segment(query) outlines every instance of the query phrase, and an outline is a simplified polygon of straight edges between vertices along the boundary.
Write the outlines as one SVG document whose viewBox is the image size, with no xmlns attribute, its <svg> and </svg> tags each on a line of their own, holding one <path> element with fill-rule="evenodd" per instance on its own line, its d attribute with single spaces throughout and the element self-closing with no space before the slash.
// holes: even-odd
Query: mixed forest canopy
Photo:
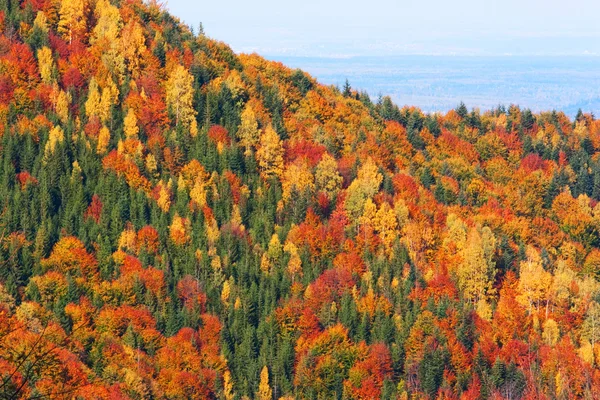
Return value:
<svg viewBox="0 0 600 400">
<path fill-rule="evenodd" d="M 461 106 L 444 114 L 425 114 L 415 107 L 398 108 L 388 97 L 375 101 L 346 85 L 342 90 L 321 85 L 308 75 L 255 55 L 235 54 L 227 45 L 193 32 L 156 3 L 137 0 L 0 0 L 0 399 L 374 399 L 597 398 L 600 385 L 600 120 L 580 112 L 574 120 L 557 111 L 534 114 L 515 105 L 482 112 Z"/>
</svg>

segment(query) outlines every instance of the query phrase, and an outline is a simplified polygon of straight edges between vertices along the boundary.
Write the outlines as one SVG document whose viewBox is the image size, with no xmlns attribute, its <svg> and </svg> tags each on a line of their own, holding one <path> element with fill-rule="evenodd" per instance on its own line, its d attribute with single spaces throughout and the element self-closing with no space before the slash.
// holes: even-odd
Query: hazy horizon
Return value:
<svg viewBox="0 0 600 400">
<path fill-rule="evenodd" d="M 329 57 L 415 55 L 565 55 L 600 55 L 600 29 L 595 17 L 600 13 L 600 3 L 589 0 L 576 0 L 567 5 L 559 0 L 515 0 L 493 1 L 461 0 L 457 2 L 403 0 L 373 0 L 369 2 L 332 0 L 324 4 L 316 0 L 306 0 L 299 6 L 273 0 L 258 0 L 253 2 L 229 1 L 226 9 L 219 3 L 211 2 L 206 4 L 192 3 L 182 0 L 171 0 L 166 4 L 169 11 L 197 30 L 201 21 L 208 36 L 226 42 L 237 52 L 255 52 L 267 56 L 310 56 Z"/>
</svg>

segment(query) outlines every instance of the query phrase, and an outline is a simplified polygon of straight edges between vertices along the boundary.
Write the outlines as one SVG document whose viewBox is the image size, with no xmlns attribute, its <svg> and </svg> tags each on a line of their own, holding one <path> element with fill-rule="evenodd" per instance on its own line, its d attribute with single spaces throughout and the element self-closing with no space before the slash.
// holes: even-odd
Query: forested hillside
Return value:
<svg viewBox="0 0 600 400">
<path fill-rule="evenodd" d="M 428 399 L 533 399 L 600 398 L 600 121 L 582 112 L 572 121 L 560 112 L 533 114 L 516 106 L 481 112 L 461 106 L 445 114 L 426 115 L 416 108 L 398 108 L 387 97 L 376 101 L 350 88 L 323 87 L 308 75 L 254 55 L 234 54 L 228 46 L 193 32 L 156 4 L 135 0 L 0 0 L 0 398 L 5 399 Z"/>
</svg>

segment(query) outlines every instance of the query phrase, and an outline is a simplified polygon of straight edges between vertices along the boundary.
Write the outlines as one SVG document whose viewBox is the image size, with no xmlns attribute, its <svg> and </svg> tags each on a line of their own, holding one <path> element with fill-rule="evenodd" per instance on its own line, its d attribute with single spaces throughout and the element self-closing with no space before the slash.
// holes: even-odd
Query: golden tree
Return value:
<svg viewBox="0 0 600 400">
<path fill-rule="evenodd" d="M 345 206 L 348 217 L 353 221 L 357 221 L 358 217 L 362 214 L 365 201 L 375 195 L 378 191 L 383 179 L 382 174 L 378 172 L 377 166 L 370 157 L 362 166 L 359 170 L 357 178 L 351 183 L 347 190 L 347 196 Z"/>
<path fill-rule="evenodd" d="M 267 366 L 264 366 L 261 371 L 260 378 L 259 388 L 256 394 L 256 398 L 259 400 L 272 400 L 272 390 L 269 385 L 269 374 Z"/>
<path fill-rule="evenodd" d="M 63 38 L 69 42 L 69 44 L 72 43 L 73 39 L 85 32 L 86 27 L 85 10 L 85 4 L 84 0 L 62 0 L 60 3 L 60 18 L 58 26 L 58 31 L 62 34 Z"/>
<path fill-rule="evenodd" d="M 51 49 L 45 46 L 37 50 L 38 65 L 41 78 L 44 83 L 48 84 L 52 84 L 54 80 L 53 77 L 54 65 L 54 61 Z"/>
<path fill-rule="evenodd" d="M 465 247 L 462 252 L 463 261 L 458 267 L 457 271 L 458 284 L 465 298 L 470 301 L 480 309 L 484 308 L 489 296 L 493 291 L 492 284 L 496 272 L 495 267 L 495 263 L 492 259 L 495 251 L 496 243 L 496 239 L 488 226 L 481 228 L 473 228 L 470 233 Z"/>
<path fill-rule="evenodd" d="M 268 179 L 275 176 L 281 176 L 283 172 L 284 160 L 283 161 L 284 150 L 282 142 L 280 138 L 271 125 L 269 125 L 261 136 L 260 141 L 260 147 L 257 152 L 256 155 L 260 169 L 261 176 L 265 179 Z"/>
<path fill-rule="evenodd" d="M 181 123 L 191 129 L 196 120 L 195 120 L 197 112 L 193 109 L 193 76 L 189 73 L 187 69 L 180 65 L 177 65 L 170 74 L 167 84 L 166 101 L 172 112 L 175 117 L 175 121 L 177 125 Z"/>
<path fill-rule="evenodd" d="M 334 198 L 340 190 L 343 180 L 342 176 L 339 173 L 337 163 L 333 157 L 326 153 L 323 156 L 316 169 L 316 185 L 318 190 L 325 193 L 330 200 Z"/>
<path fill-rule="evenodd" d="M 92 37 L 89 41 L 93 43 L 105 37 L 110 42 L 114 43 L 117 39 L 120 33 L 122 26 L 122 20 L 118 8 L 114 6 L 107 0 L 100 0 L 96 2 L 95 14 L 97 21 L 96 25 L 94 28 Z"/>
<path fill-rule="evenodd" d="M 127 138 L 137 138 L 138 133 L 140 128 L 137 126 L 137 119 L 133 110 L 130 108 L 124 120 L 124 133 Z"/>
<path fill-rule="evenodd" d="M 260 133 L 258 127 L 258 125 L 254 111 L 250 105 L 246 105 L 241 115 L 241 123 L 237 131 L 237 136 L 239 140 L 241 145 L 245 148 L 245 154 L 248 155 L 251 153 L 252 148 L 256 146 L 258 142 Z"/>
</svg>

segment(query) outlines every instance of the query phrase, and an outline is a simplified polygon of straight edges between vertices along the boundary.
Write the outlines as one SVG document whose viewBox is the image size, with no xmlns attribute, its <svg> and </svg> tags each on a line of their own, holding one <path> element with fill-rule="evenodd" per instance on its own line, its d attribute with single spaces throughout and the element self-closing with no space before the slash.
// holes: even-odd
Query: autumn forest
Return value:
<svg viewBox="0 0 600 400">
<path fill-rule="evenodd" d="M 0 0 L 0 399 L 548 399 L 600 399 L 600 120 L 581 112 L 572 120 L 560 111 L 537 113 L 513 105 L 480 112 L 461 104 L 447 113 L 426 114 L 414 107 L 398 107 L 387 96 L 375 100 L 347 84 L 342 88 L 321 85 L 307 74 L 253 54 L 236 54 L 227 46 L 187 27 L 152 0 Z"/>
</svg>

